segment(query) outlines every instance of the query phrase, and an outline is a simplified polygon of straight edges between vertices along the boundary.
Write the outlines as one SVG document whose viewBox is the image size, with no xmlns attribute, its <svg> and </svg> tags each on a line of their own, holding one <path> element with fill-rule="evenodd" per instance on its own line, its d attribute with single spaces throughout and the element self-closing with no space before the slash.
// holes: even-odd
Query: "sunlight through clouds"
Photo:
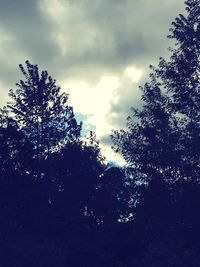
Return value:
<svg viewBox="0 0 200 267">
<path fill-rule="evenodd" d="M 64 82 L 62 88 L 66 88 L 66 90 L 70 96 L 69 101 L 74 107 L 75 111 L 83 114 L 88 115 L 88 119 L 86 120 L 85 124 L 95 125 L 96 129 L 96 133 L 99 138 L 109 131 L 108 126 L 106 123 L 106 115 L 109 113 L 111 105 L 111 101 L 115 101 L 115 97 L 113 93 L 116 88 L 119 87 L 119 78 L 112 76 L 103 76 L 100 80 L 94 87 L 90 85 L 85 82 L 68 81 Z"/>
<path fill-rule="evenodd" d="M 39 5 L 41 9 L 44 13 L 47 13 L 51 18 L 52 19 L 58 23 L 62 21 L 62 17 L 64 16 L 66 12 L 66 8 L 68 1 L 58 0 L 43 0 L 39 2 Z M 59 18 L 61 19 L 58 19 Z"/>
<path fill-rule="evenodd" d="M 142 75 L 142 70 L 140 69 L 136 69 L 134 66 L 130 66 L 126 68 L 124 72 L 126 76 L 128 76 L 130 78 L 133 83 L 137 82 L 141 79 Z"/>
<path fill-rule="evenodd" d="M 0 25 L 0 56 L 1 64 L 0 69 L 1 95 L 0 104 L 4 104 L 5 96 L 10 88 L 15 88 L 15 83 L 20 80 L 18 64 L 23 64 L 27 60 L 34 64 L 38 64 L 39 70 L 46 70 L 69 95 L 69 100 L 74 109 L 75 113 L 80 114 L 78 119 L 83 119 L 85 129 L 84 134 L 91 129 L 96 129 L 96 133 L 101 142 L 102 146 L 109 148 L 112 144 L 110 138 L 111 130 L 125 127 L 126 119 L 130 112 L 131 106 L 138 107 L 141 103 L 141 94 L 138 86 L 143 84 L 148 76 L 148 64 L 156 65 L 160 55 L 164 56 L 168 54 L 167 48 L 169 43 L 165 38 L 172 20 L 177 13 L 181 12 L 183 5 L 183 0 L 170 0 L 163 2 L 163 9 L 156 8 L 160 5 L 159 0 L 124 0 L 45 0 L 13 1 L 0 1 L 1 20 Z M 108 149 L 106 153 L 112 155 L 112 151 Z"/>
<path fill-rule="evenodd" d="M 120 164 L 125 164 L 124 160 L 118 155 L 115 154 L 110 147 L 110 145 L 103 142 L 101 142 L 106 136 L 110 136 L 113 129 L 116 129 L 116 125 L 112 124 L 112 121 L 108 118 L 111 118 L 112 105 L 116 104 L 120 101 L 121 97 L 126 91 L 123 91 L 123 86 L 125 82 L 130 86 L 134 83 L 137 83 L 142 77 L 142 70 L 135 67 L 131 65 L 125 68 L 123 72 L 117 76 L 102 76 L 98 82 L 94 85 L 90 85 L 89 83 L 82 81 L 81 82 L 74 80 L 67 80 L 62 83 L 62 88 L 69 93 L 69 101 L 71 105 L 73 105 L 75 111 L 82 114 L 87 116 L 84 122 L 84 128 L 89 130 L 93 127 L 95 127 L 96 136 L 100 141 L 102 149 L 108 160 L 114 161 Z M 120 115 L 116 113 L 112 113 L 112 116 L 118 117 Z M 126 97 L 134 95 L 134 92 L 130 92 L 132 93 Z"/>
</svg>

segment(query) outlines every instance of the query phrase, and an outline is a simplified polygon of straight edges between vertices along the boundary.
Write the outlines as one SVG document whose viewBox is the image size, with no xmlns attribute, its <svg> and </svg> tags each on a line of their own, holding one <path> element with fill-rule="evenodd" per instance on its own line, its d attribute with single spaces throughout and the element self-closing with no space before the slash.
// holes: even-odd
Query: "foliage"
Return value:
<svg viewBox="0 0 200 267">
<path fill-rule="evenodd" d="M 60 93 L 60 89 L 46 71 L 42 71 L 40 76 L 37 65 L 26 62 L 27 71 L 21 64 L 20 68 L 26 80 L 17 83 L 17 91 L 10 90 L 11 101 L 0 112 L 0 266 L 6 266 L 89 266 L 116 266 L 123 267 L 136 266 L 199 267 L 200 254 L 199 227 L 200 219 L 198 215 L 200 207 L 199 158 L 199 78 L 199 32 L 200 0 L 186 0 L 187 17 L 180 15 L 172 24 L 170 38 L 178 40 L 175 48 L 171 50 L 172 55 L 169 61 L 160 58 L 158 67 L 151 67 L 150 81 L 141 88 L 142 92 L 143 106 L 140 110 L 133 109 L 133 114 L 128 118 L 127 129 L 113 132 L 114 148 L 123 155 L 127 162 L 127 167 L 122 168 L 105 163 L 95 133 L 91 132 L 88 141 L 80 137 L 81 126 L 76 121 L 72 108 L 68 104 L 68 95 Z"/>
<path fill-rule="evenodd" d="M 152 72 L 150 75 L 150 81 L 141 87 L 143 104 L 142 110 L 132 108 L 133 114 L 128 118 L 127 125 L 127 130 L 115 131 L 113 135 L 113 140 L 116 150 L 120 151 L 128 163 L 150 179 L 158 174 L 167 180 L 188 179 L 198 179 L 199 173 L 199 150 L 195 144 L 199 143 L 199 129 L 200 121 L 199 104 L 200 64 L 199 66 L 200 52 L 199 34 L 200 30 L 199 19 L 200 8 L 199 1 L 186 1 L 187 16 L 180 15 L 172 24 L 171 33 L 170 38 L 176 39 L 177 43 L 174 49 L 170 49 L 172 54 L 169 62 L 160 57 L 158 68 L 151 66 Z"/>
<path fill-rule="evenodd" d="M 20 63 L 19 67 L 25 79 L 16 84 L 17 88 L 15 91 L 11 89 L 9 94 L 13 101 L 7 104 L 6 109 L 11 117 L 15 120 L 19 128 L 23 130 L 28 138 L 34 145 L 37 155 L 41 157 L 43 155 L 54 149 L 61 144 L 65 144 L 69 140 L 75 139 L 80 136 L 81 126 L 77 124 L 72 108 L 68 103 L 68 95 L 64 93 L 60 94 L 60 87 L 56 85 L 56 81 L 50 76 L 46 70 L 39 73 L 38 66 L 32 64 L 28 61 L 26 61 L 26 65 L 27 71 Z"/>
</svg>

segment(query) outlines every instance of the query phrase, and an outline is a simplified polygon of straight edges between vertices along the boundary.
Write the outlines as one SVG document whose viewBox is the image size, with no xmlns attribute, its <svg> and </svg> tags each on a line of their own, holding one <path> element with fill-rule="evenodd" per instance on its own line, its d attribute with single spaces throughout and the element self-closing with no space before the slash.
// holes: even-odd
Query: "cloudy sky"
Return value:
<svg viewBox="0 0 200 267">
<path fill-rule="evenodd" d="M 109 150 L 110 142 L 109 136 L 112 130 L 125 127 L 126 118 L 130 111 L 130 106 L 138 106 L 140 102 L 140 93 L 137 86 L 142 85 L 148 76 L 148 68 L 149 64 L 157 65 L 159 56 L 167 57 L 168 53 L 167 49 L 170 44 L 166 37 L 172 21 L 178 14 L 184 12 L 184 5 L 183 0 L 169 0 L 165 1 L 155 0 L 14 0 L 0 0 L 0 104 L 3 105 L 7 99 L 8 90 L 14 86 L 22 77 L 18 69 L 18 63 L 24 63 L 27 58 L 32 64 L 38 64 L 40 70 L 45 69 L 55 78 L 63 90 L 70 94 L 70 103 L 80 118 L 84 118 L 85 129 L 95 129 L 108 158 L 112 160 L 119 160 Z"/>
</svg>

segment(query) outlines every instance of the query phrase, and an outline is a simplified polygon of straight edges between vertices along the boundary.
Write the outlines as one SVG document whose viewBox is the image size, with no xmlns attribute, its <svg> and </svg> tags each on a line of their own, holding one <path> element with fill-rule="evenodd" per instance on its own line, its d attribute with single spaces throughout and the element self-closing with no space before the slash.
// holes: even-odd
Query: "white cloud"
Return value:
<svg viewBox="0 0 200 267">
<path fill-rule="evenodd" d="M 67 1 L 59 0 L 43 0 L 39 2 L 39 5 L 42 11 L 47 14 L 57 23 L 61 22 L 66 10 L 66 3 L 68 3 Z"/>
<path fill-rule="evenodd" d="M 128 76 L 131 80 L 133 83 L 138 82 L 139 82 L 142 76 L 142 71 L 141 69 L 137 69 L 133 66 L 130 66 L 126 68 L 124 72 L 126 76 Z"/>
<path fill-rule="evenodd" d="M 100 142 L 110 135 L 113 129 L 117 129 L 119 128 L 117 124 L 112 123 L 113 121 L 120 120 L 120 113 L 112 112 L 112 106 L 117 104 L 118 102 L 122 100 L 122 96 L 125 92 L 127 98 L 133 97 L 137 95 L 137 91 L 132 90 L 124 91 L 124 87 L 128 85 L 129 90 L 134 83 L 139 82 L 142 77 L 142 70 L 135 67 L 131 65 L 125 68 L 123 72 L 117 76 L 102 76 L 96 84 L 92 85 L 84 81 L 66 80 L 62 82 L 62 88 L 68 92 L 70 96 L 69 99 L 70 104 L 73 106 L 75 111 L 87 116 L 87 118 L 84 122 L 85 127 L 89 129 L 91 126 L 95 126 L 96 130 L 95 129 L 96 135 Z M 123 159 L 118 155 L 115 154 L 110 147 L 110 145 L 103 142 L 102 144 L 101 142 L 102 148 L 107 158 L 107 159 L 118 162 L 120 164 L 124 163 Z M 127 103 L 120 103 L 123 105 Z"/>
<path fill-rule="evenodd" d="M 7 93 L 21 77 L 17 65 L 27 59 L 34 64 L 38 64 L 40 70 L 45 69 L 55 78 L 65 91 L 70 94 L 70 102 L 73 106 L 75 111 L 83 114 L 88 118 L 84 122 L 88 128 L 95 124 L 97 136 L 107 149 L 110 144 L 109 136 L 112 129 L 125 128 L 126 118 L 130 113 L 130 107 L 140 105 L 140 93 L 137 86 L 143 83 L 147 73 L 146 71 L 149 64 L 157 64 L 159 56 L 168 56 L 167 48 L 170 42 L 165 37 L 168 33 L 171 21 L 183 10 L 183 0 L 169 0 L 162 3 L 164 8 L 160 8 L 160 0 L 54 0 L 22 0 L 16 1 L 8 0 L 0 2 L 0 13 L 1 17 L 0 28 L 0 83 L 1 97 L 0 102 L 4 105 L 5 95 L 2 101 L 2 95 Z M 110 158 L 114 158 L 109 148 L 106 153 Z"/>
<path fill-rule="evenodd" d="M 96 126 L 96 133 L 98 137 L 105 135 L 110 129 L 110 125 L 106 125 L 106 115 L 109 113 L 112 101 L 115 101 L 116 95 L 114 95 L 114 91 L 119 87 L 119 78 L 115 76 L 102 76 L 96 85 L 91 85 L 85 82 L 73 81 L 64 81 L 62 84 L 62 88 L 66 88 L 66 90 L 70 95 L 69 101 L 73 106 L 75 111 L 83 114 L 88 115 L 88 119 L 86 120 L 85 124 L 91 124 Z"/>
<path fill-rule="evenodd" d="M 15 40 L 15 38 L 13 34 L 6 30 L 3 26 L 4 25 L 0 25 L 0 51 L 5 51 L 3 52 L 4 53 L 0 52 L 0 63 L 8 66 L 12 66 L 13 64 L 17 64 L 19 59 L 22 55 L 21 51 L 20 51 L 17 49 L 12 49 L 12 44 Z M 8 54 L 10 59 L 9 61 L 8 59 Z"/>
</svg>

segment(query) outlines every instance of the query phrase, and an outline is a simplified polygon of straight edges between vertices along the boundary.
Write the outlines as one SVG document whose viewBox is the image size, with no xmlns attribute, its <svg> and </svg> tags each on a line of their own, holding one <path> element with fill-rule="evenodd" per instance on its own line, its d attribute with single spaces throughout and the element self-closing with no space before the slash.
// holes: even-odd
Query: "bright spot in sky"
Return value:
<svg viewBox="0 0 200 267">
<path fill-rule="evenodd" d="M 127 66 L 121 75 L 116 76 L 102 76 L 97 83 L 92 85 L 84 81 L 70 80 L 66 80 L 62 82 L 62 89 L 69 93 L 69 102 L 73 107 L 75 112 L 79 113 L 87 117 L 83 122 L 84 129 L 88 131 L 95 129 L 95 131 L 97 138 L 100 142 L 103 154 L 106 156 L 107 160 L 115 162 L 121 165 L 125 164 L 124 160 L 111 149 L 109 145 L 101 144 L 101 139 L 105 137 L 110 135 L 115 126 L 108 120 L 108 116 L 113 103 L 117 104 L 120 95 L 123 94 L 123 85 L 125 78 L 130 84 L 137 83 L 141 79 L 142 75 L 142 70 L 138 69 L 133 66 Z"/>
<path fill-rule="evenodd" d="M 141 69 L 137 69 L 133 66 L 130 66 L 126 68 L 124 72 L 125 74 L 126 75 L 130 78 L 133 83 L 135 83 L 139 81 L 141 79 L 142 75 L 142 71 Z"/>
<path fill-rule="evenodd" d="M 39 4 L 40 8 L 46 13 L 53 19 L 57 22 L 59 22 L 58 17 L 63 16 L 65 13 L 65 2 L 60 0 L 61 1 L 49 0 L 42 0 L 44 1 L 40 1 Z"/>
<path fill-rule="evenodd" d="M 116 100 L 114 99 L 118 97 L 113 94 L 115 89 L 119 87 L 119 78 L 114 76 L 103 76 L 95 86 L 92 86 L 85 82 L 81 82 L 69 81 L 64 82 L 63 87 L 68 92 L 70 96 L 69 101 L 73 106 L 75 111 L 84 115 L 87 115 L 87 119 L 83 124 L 95 126 L 96 130 L 96 134 L 99 139 L 104 135 L 109 134 L 112 126 L 108 125 L 106 120 L 106 116 L 109 112 L 110 108 L 110 102 Z"/>
<path fill-rule="evenodd" d="M 105 155 L 107 161 L 110 162 L 114 162 L 121 166 L 124 166 L 126 163 L 124 159 L 118 154 L 114 152 L 112 148 L 109 146 L 105 146 L 105 145 L 101 147 L 101 148 L 103 155 Z"/>
</svg>

